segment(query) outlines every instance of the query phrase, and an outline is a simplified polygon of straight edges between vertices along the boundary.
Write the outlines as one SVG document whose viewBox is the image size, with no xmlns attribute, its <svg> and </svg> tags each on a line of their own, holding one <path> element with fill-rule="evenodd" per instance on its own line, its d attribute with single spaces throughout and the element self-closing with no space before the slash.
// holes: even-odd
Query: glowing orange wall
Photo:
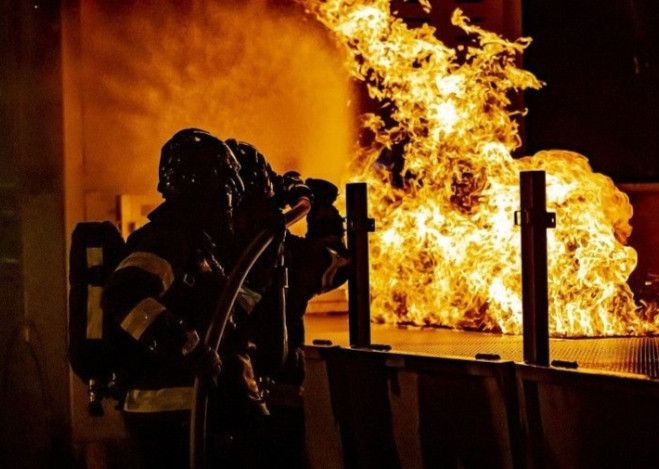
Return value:
<svg viewBox="0 0 659 469">
<path fill-rule="evenodd" d="M 279 171 L 296 169 L 305 174 L 339 181 L 354 140 L 356 112 L 352 97 L 352 88 L 338 54 L 324 29 L 291 2 L 251 0 L 240 2 L 188 2 L 184 6 L 162 5 L 158 2 L 119 2 L 83 1 L 80 5 L 80 73 L 81 133 L 85 188 L 86 193 L 116 194 L 120 193 L 155 194 L 160 146 L 178 129 L 193 126 L 206 129 L 222 138 L 235 137 L 255 144 Z"/>
</svg>

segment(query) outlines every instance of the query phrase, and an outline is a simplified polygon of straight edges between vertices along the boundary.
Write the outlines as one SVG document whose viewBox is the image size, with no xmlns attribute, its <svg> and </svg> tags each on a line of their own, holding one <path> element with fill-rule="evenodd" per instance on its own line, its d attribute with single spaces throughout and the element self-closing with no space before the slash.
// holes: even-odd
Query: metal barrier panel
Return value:
<svg viewBox="0 0 659 469">
<path fill-rule="evenodd" d="M 659 433 L 656 426 L 659 421 L 659 381 L 636 377 L 554 369 L 522 365 L 517 365 L 517 378 L 522 420 L 526 442 L 528 468 L 589 468 L 610 467 L 659 468 Z"/>
<path fill-rule="evenodd" d="M 331 395 L 335 416 L 340 429 L 344 467 L 348 469 L 376 469 L 400 468 L 400 463 L 394 437 L 389 400 L 389 375 L 385 364 L 385 355 L 374 353 L 353 353 L 347 349 L 335 348 L 325 355 L 329 374 Z"/>
<path fill-rule="evenodd" d="M 349 468 L 480 468 L 484 467 L 503 468 L 521 467 L 520 432 L 513 362 L 507 362 L 415 356 L 367 350 L 332 347 L 319 351 L 326 359 L 333 410 L 341 436 L 343 466 Z M 307 393 L 308 399 L 316 399 Z"/>
<path fill-rule="evenodd" d="M 308 460 L 311 468 L 341 469 L 343 466 L 340 436 L 331 401 L 329 378 L 325 359 L 317 347 L 308 347 L 306 351 L 306 375 L 304 387 L 305 440 Z"/>
<path fill-rule="evenodd" d="M 521 458 L 520 443 L 520 434 L 517 399 L 515 391 L 514 366 L 512 362 L 423 357 L 405 356 L 406 369 L 417 373 L 419 382 L 419 424 L 424 467 L 477 468 L 483 467 L 502 468 L 520 467 Z"/>
</svg>

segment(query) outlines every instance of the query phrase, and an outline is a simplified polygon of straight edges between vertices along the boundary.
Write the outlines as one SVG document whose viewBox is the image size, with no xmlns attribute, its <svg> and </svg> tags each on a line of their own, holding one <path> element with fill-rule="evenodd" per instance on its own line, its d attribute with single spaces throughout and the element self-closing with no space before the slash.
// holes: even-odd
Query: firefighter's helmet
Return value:
<svg viewBox="0 0 659 469">
<path fill-rule="evenodd" d="M 262 154 L 251 144 L 233 139 L 229 139 L 225 142 L 232 150 L 241 165 L 240 175 L 245 184 L 247 193 L 264 198 L 269 199 L 275 196 L 275 190 L 273 180 L 276 176 L 271 167 Z"/>
<path fill-rule="evenodd" d="M 178 131 L 162 148 L 159 169 L 159 179 L 158 190 L 167 200 L 189 200 L 197 202 L 222 195 L 228 204 L 235 207 L 245 191 L 244 184 L 240 176 L 240 164 L 231 150 L 224 142 L 204 130 L 193 128 Z"/>
</svg>

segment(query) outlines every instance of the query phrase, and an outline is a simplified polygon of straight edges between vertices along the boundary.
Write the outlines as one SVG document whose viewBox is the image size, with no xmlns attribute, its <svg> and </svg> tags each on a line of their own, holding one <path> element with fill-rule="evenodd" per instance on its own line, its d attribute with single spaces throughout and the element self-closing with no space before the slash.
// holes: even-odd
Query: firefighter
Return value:
<svg viewBox="0 0 659 469">
<path fill-rule="evenodd" d="M 289 467 L 304 466 L 304 428 L 300 396 L 303 377 L 303 313 L 311 296 L 340 284 L 345 278 L 346 255 L 342 240 L 342 219 L 332 205 L 337 189 L 325 181 L 309 180 L 312 189 L 294 172 L 278 176 L 254 146 L 233 140 L 222 141 L 202 130 L 189 128 L 176 133 L 162 148 L 158 189 L 166 200 L 149 215 L 150 222 L 128 238 L 128 254 L 108 280 L 103 297 L 104 312 L 114 319 L 115 341 L 125 356 L 122 374 L 128 386 L 122 415 L 142 455 L 144 467 L 186 467 L 193 376 L 216 381 L 211 401 L 209 434 L 212 462 L 228 467 L 276 467 L 281 462 Z M 312 199 L 318 200 L 308 217 L 309 233 L 305 239 L 287 234 L 263 254 L 243 286 L 218 354 L 200 342 L 228 272 L 255 233 L 266 227 L 283 226 L 282 209 L 302 196 Z M 284 327 L 277 322 L 282 283 L 275 280 L 280 253 L 291 264 L 290 287 Z M 279 343 L 288 347 L 282 363 L 272 359 Z M 275 413 L 271 416 L 264 397 L 264 384 L 268 384 Z"/>
<path fill-rule="evenodd" d="M 234 415 L 265 415 L 267 410 L 255 378 L 248 350 L 248 339 L 235 324 L 228 328 L 222 358 L 199 339 L 206 327 L 233 256 L 235 241 L 233 222 L 235 210 L 246 189 L 239 174 L 240 165 L 232 151 L 223 141 L 200 129 L 185 129 L 175 134 L 162 148 L 158 189 L 166 200 L 148 216 L 150 222 L 130 236 L 127 242 L 128 253 L 110 277 L 104 290 L 102 302 L 105 314 L 113 319 L 115 340 L 124 355 L 122 375 L 127 388 L 123 409 L 124 420 L 142 455 L 144 467 L 186 467 L 188 463 L 188 439 L 194 375 L 214 380 L 222 372 L 221 394 L 231 401 Z M 258 295 L 244 288 L 239 303 L 244 314 L 257 301 Z"/>
<path fill-rule="evenodd" d="M 251 339 L 255 345 L 251 352 L 257 376 L 265 384 L 270 417 L 264 419 L 265 427 L 261 449 L 266 459 L 260 462 L 266 467 L 304 468 L 308 466 L 304 443 L 303 385 L 304 377 L 304 326 L 303 317 L 309 301 L 313 296 L 334 289 L 346 281 L 348 273 L 348 254 L 344 244 L 344 222 L 334 205 L 339 190 L 330 182 L 319 179 L 302 180 L 297 172 L 289 172 L 279 177 L 255 148 L 247 143 L 228 140 L 227 144 L 232 148 L 241 165 L 241 176 L 246 186 L 245 200 L 238 211 L 236 223 L 237 234 L 246 234 L 245 239 L 251 238 L 250 233 L 259 229 L 252 214 L 272 213 L 302 196 L 313 199 L 312 208 L 307 217 L 307 233 L 303 238 L 286 232 L 282 247 L 288 272 L 288 292 L 285 305 L 287 346 L 287 353 L 283 363 L 273 359 L 272 351 L 280 342 L 275 332 L 280 330 L 277 311 L 280 306 L 277 276 L 271 269 L 275 263 L 271 260 L 262 264 L 266 269 L 265 274 L 258 269 L 249 276 L 250 284 L 263 296 L 250 315 Z"/>
<path fill-rule="evenodd" d="M 288 356 L 283 366 L 267 375 L 268 404 L 270 411 L 268 438 L 268 452 L 274 462 L 273 467 L 302 468 L 308 467 L 305 446 L 305 434 L 303 402 L 304 398 L 303 387 L 305 376 L 305 368 L 303 346 L 305 341 L 303 317 L 310 299 L 318 294 L 330 291 L 346 281 L 348 273 L 348 254 L 343 241 L 343 219 L 332 204 L 337 196 L 337 188 L 329 182 L 316 179 L 308 179 L 304 182 L 311 189 L 314 196 L 314 203 L 307 219 L 307 234 L 303 237 L 287 234 L 284 244 L 289 283 L 286 312 L 288 339 Z M 266 314 L 268 300 L 266 295 L 252 315 L 255 322 L 254 329 L 263 331 L 263 336 L 268 336 L 259 325 L 265 322 L 259 319 Z M 259 369 L 263 360 L 256 354 L 255 365 L 259 374 L 267 374 Z M 256 353 L 263 349 L 256 348 Z"/>
</svg>

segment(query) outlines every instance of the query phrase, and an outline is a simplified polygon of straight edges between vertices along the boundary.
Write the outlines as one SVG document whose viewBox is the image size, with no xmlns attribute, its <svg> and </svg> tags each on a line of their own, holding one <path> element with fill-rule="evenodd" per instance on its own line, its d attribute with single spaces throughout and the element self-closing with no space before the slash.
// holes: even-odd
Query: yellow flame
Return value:
<svg viewBox="0 0 659 469">
<path fill-rule="evenodd" d="M 379 227 L 371 242 L 373 311 L 375 320 L 392 323 L 427 324 L 513 333 L 521 333 L 520 235 L 512 216 L 519 207 L 519 171 L 537 169 L 547 171 L 548 210 L 557 213 L 557 228 L 549 231 L 550 329 L 553 335 L 620 335 L 656 332 L 658 323 L 642 319 L 626 281 L 636 263 L 636 252 L 624 244 L 631 231 L 632 208 L 626 195 L 619 191 L 608 176 L 593 173 L 585 157 L 570 151 L 543 151 L 531 157 L 514 160 L 510 153 L 521 144 L 515 112 L 511 111 L 510 92 L 541 87 L 542 83 L 532 74 L 515 65 L 519 55 L 530 43 L 529 37 L 511 41 L 472 25 L 459 9 L 453 13 L 452 22 L 471 36 L 470 45 L 449 48 L 435 37 L 435 29 L 427 25 L 412 30 L 390 13 L 388 0 L 309 0 L 304 3 L 313 14 L 333 32 L 349 54 L 348 66 L 354 76 L 366 82 L 371 97 L 384 103 L 388 119 L 372 114 L 365 116 L 364 127 L 373 134 L 373 142 L 356 156 L 352 179 L 369 182 L 369 205 Z M 383 150 L 404 155 L 402 170 L 392 170 L 392 162 L 383 156 Z"/>
</svg>

